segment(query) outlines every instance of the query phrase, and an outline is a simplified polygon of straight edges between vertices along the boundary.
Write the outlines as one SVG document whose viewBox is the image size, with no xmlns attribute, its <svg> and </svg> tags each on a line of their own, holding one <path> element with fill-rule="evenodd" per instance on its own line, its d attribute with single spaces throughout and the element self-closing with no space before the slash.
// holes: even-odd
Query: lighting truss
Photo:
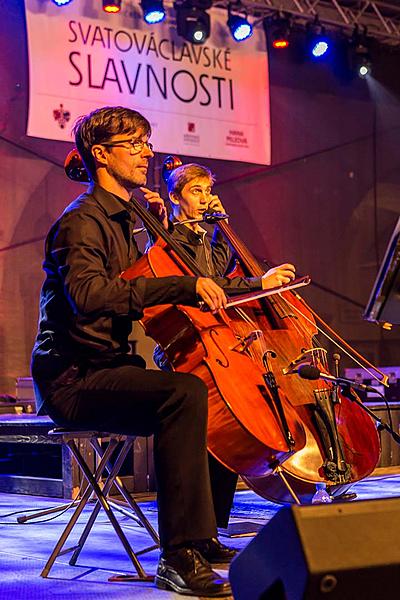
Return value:
<svg viewBox="0 0 400 600">
<path fill-rule="evenodd" d="M 304 25 L 318 17 L 319 21 L 327 30 L 332 31 L 336 30 L 347 31 L 350 35 L 356 25 L 361 29 L 367 28 L 368 36 L 388 45 L 400 45 L 400 0 L 388 0 L 384 1 L 376 0 L 242 0 L 241 4 L 245 8 L 246 12 L 256 20 L 271 16 L 278 12 L 290 15 L 297 24 Z M 214 0 L 213 7 L 227 8 L 230 0 Z"/>
</svg>

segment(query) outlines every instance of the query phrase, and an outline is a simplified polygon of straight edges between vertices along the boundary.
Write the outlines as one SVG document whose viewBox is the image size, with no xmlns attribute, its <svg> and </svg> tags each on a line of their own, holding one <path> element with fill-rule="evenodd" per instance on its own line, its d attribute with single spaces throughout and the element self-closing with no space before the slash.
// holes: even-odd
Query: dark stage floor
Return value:
<svg viewBox="0 0 400 600">
<path fill-rule="evenodd" d="M 78 562 L 79 566 L 72 567 L 68 565 L 69 555 L 60 556 L 47 579 L 40 578 L 40 573 L 56 541 L 69 517 L 66 513 L 49 522 L 22 524 L 17 524 L 14 516 L 5 516 L 14 511 L 24 511 L 34 508 L 40 509 L 56 505 L 63 502 L 48 498 L 6 494 L 0 494 L 0 520 L 1 524 L 0 551 L 1 576 L 0 589 L 0 600 L 48 599 L 53 598 L 58 600 L 111 599 L 180 598 L 177 594 L 157 590 L 152 583 L 135 582 L 111 583 L 107 578 L 118 573 L 133 573 L 132 567 L 104 514 L 100 513 L 99 517 Z M 237 491 L 231 522 L 240 526 L 252 521 L 260 526 L 272 518 L 280 507 L 261 499 L 251 491 Z M 400 474 L 370 477 L 351 488 L 359 495 L 355 502 L 370 499 L 400 496 Z M 137 550 L 150 544 L 148 537 L 132 520 L 121 515 L 119 518 L 133 547 Z M 155 573 L 159 552 L 153 551 L 141 558 L 148 573 Z M 156 525 L 156 513 L 153 502 L 143 502 L 142 507 L 152 523 Z M 224 538 L 229 544 L 240 549 L 245 547 L 251 537 Z"/>
</svg>

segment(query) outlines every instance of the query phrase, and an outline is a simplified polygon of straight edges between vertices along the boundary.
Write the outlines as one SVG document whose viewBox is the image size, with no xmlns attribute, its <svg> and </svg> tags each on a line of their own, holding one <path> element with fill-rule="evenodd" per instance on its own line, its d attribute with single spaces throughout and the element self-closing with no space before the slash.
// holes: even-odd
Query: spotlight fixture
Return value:
<svg viewBox="0 0 400 600">
<path fill-rule="evenodd" d="M 199 44 L 204 43 L 210 34 L 210 16 L 206 11 L 212 6 L 212 0 L 185 0 L 182 4 L 175 3 L 174 8 L 175 6 L 177 21 L 177 31 L 179 35 L 188 41 L 194 44 Z"/>
<path fill-rule="evenodd" d="M 163 4 L 163 0 L 141 0 L 141 5 L 143 13 L 144 20 L 149 24 L 153 24 L 158 23 L 164 20 L 166 15 L 165 10 Z"/>
<path fill-rule="evenodd" d="M 116 13 L 120 11 L 121 9 L 121 0 L 103 0 L 103 11 L 109 13 Z"/>
<path fill-rule="evenodd" d="M 329 49 L 329 41 L 325 33 L 325 29 L 321 26 L 317 16 L 312 24 L 308 24 L 307 28 L 307 32 L 308 44 L 309 51 L 313 58 L 320 59 L 326 55 Z"/>
<path fill-rule="evenodd" d="M 252 35 L 253 30 L 252 26 L 248 21 L 246 16 L 235 15 L 231 14 L 231 8 L 229 4 L 228 9 L 228 17 L 227 24 L 233 38 L 237 41 L 242 41 L 246 39 Z"/>
<path fill-rule="evenodd" d="M 371 63 L 368 59 L 364 58 L 359 65 L 358 69 L 358 73 L 361 78 L 364 78 L 371 74 L 372 70 L 372 67 Z"/>
<path fill-rule="evenodd" d="M 289 39 L 291 26 L 289 18 L 281 16 L 277 16 L 269 21 L 267 32 L 271 44 L 273 48 L 278 49 L 285 49 L 289 47 Z"/>
<path fill-rule="evenodd" d="M 372 68 L 372 63 L 369 48 L 369 44 L 365 30 L 363 34 L 361 34 L 356 26 L 351 39 L 351 44 L 353 55 L 353 68 L 361 78 L 364 78 L 371 74 Z"/>
<path fill-rule="evenodd" d="M 53 3 L 57 6 L 63 6 L 68 4 L 72 2 L 74 0 L 52 0 Z"/>
</svg>

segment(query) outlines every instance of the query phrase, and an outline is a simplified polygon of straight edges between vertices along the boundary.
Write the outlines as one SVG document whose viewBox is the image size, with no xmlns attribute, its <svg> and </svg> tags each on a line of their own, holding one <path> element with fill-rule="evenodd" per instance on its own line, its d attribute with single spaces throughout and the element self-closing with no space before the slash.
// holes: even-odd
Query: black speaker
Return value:
<svg viewBox="0 0 400 600">
<path fill-rule="evenodd" d="M 344 503 L 283 507 L 232 562 L 229 575 L 235 600 L 393 600 L 400 597 L 400 499 L 384 499 Z"/>
</svg>

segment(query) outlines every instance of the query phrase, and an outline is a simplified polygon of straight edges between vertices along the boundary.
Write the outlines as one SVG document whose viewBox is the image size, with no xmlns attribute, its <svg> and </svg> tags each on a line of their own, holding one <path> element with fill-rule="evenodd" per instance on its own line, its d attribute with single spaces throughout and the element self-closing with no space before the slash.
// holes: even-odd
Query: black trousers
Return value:
<svg viewBox="0 0 400 600">
<path fill-rule="evenodd" d="M 232 506 L 238 478 L 237 474 L 229 470 L 209 453 L 209 467 L 211 487 L 214 510 L 218 528 L 228 528 L 229 518 Z"/>
<path fill-rule="evenodd" d="M 216 517 L 217 526 L 221 528 L 228 528 L 229 518 L 238 479 L 238 475 L 229 470 L 209 453 L 209 469 L 214 509 Z M 153 359 L 156 365 L 162 370 L 166 372 L 172 372 L 172 367 L 162 348 L 156 344 L 153 355 Z"/>
<path fill-rule="evenodd" d="M 188 374 L 148 370 L 132 365 L 114 367 L 91 369 L 84 373 L 77 372 L 75 376 L 55 386 L 47 396 L 45 406 L 48 413 L 55 422 L 62 426 L 95 429 L 117 433 L 146 436 L 154 434 L 154 459 L 158 493 L 158 512 L 160 540 L 163 547 L 216 536 L 216 523 L 211 491 L 206 443 L 207 427 L 207 387 L 198 377 Z"/>
</svg>

